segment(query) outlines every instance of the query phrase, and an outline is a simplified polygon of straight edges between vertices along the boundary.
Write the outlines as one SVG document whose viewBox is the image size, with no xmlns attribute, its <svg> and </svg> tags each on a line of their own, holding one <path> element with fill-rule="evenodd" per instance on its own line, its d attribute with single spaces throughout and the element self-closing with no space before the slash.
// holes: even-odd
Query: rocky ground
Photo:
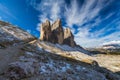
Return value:
<svg viewBox="0 0 120 80">
<path fill-rule="evenodd" d="M 119 60 L 119 56 L 105 55 L 92 55 L 87 51 L 81 47 L 79 46 L 74 47 L 74 48 L 67 45 L 54 44 L 47 42 L 37 39 L 28 33 L 16 27 L 15 27 L 8 23 L 0 22 L 0 80 L 120 80 L 120 76 L 119 73 L 120 69 Z"/>
<path fill-rule="evenodd" d="M 21 43 L 23 44 L 13 45 L 8 47 L 4 49 L 0 49 L 0 55 L 3 55 L 1 59 L 2 59 L 0 68 L 1 74 L 0 80 L 17 80 L 21 79 L 26 80 L 48 80 L 46 79 L 55 80 L 96 80 L 118 80 L 120 79 L 119 75 L 114 74 L 112 71 L 106 69 L 107 66 L 105 66 L 101 64 L 103 61 L 99 61 L 99 57 L 97 56 L 90 56 L 87 54 L 81 53 L 84 52 L 89 53 L 86 51 L 81 49 L 75 48 L 70 47 L 66 45 L 61 45 L 57 44 L 55 45 L 50 43 L 44 42 L 42 42 L 38 40 L 34 40 L 26 44 Z M 104 68 L 99 67 L 99 64 L 103 66 Z M 108 63 L 103 62 L 106 64 Z M 98 60 L 98 63 L 96 62 Z M 4 51 L 4 55 L 3 53 Z M 97 60 L 95 61 L 93 60 Z M 109 63 L 107 64 L 109 65 Z M 115 58 L 114 59 L 115 61 Z"/>
<path fill-rule="evenodd" d="M 117 72 L 115 73 L 120 72 L 120 55 L 112 55 L 108 54 L 110 55 L 103 54 L 99 54 L 94 56 L 95 60 L 99 63 L 99 65 L 108 69 L 112 71 L 113 72 Z"/>
</svg>

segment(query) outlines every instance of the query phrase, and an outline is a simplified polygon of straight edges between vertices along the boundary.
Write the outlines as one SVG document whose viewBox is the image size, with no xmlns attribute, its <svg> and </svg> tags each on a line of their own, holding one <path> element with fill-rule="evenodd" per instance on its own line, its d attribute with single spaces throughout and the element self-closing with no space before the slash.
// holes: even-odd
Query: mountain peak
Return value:
<svg viewBox="0 0 120 80">
<path fill-rule="evenodd" d="M 45 21 L 47 22 L 45 23 L 50 24 L 50 21 L 48 20 Z"/>
<path fill-rule="evenodd" d="M 57 19 L 51 26 L 50 23 L 48 20 L 44 23 L 41 25 L 40 34 L 40 40 L 46 41 L 54 43 L 65 44 L 73 47 L 77 45 L 76 44 L 74 40 L 74 36 L 71 31 L 70 28 L 67 28 L 64 30 L 61 24 L 61 20 L 59 19 Z"/>
<path fill-rule="evenodd" d="M 61 28 L 62 30 L 61 21 L 62 20 L 58 19 L 52 24 L 51 29 L 54 30 L 58 28 Z"/>
<path fill-rule="evenodd" d="M 61 23 L 61 19 L 57 19 L 56 22 Z"/>
</svg>

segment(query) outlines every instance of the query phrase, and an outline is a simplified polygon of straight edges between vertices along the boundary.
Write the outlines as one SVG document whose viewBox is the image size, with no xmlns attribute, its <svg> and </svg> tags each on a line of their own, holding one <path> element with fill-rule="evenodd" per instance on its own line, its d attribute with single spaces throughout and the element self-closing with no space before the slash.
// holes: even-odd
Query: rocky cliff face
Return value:
<svg viewBox="0 0 120 80">
<path fill-rule="evenodd" d="M 74 40 L 74 37 L 70 29 L 71 28 L 66 28 L 64 31 L 64 44 L 66 44 L 73 47 L 77 45 L 76 44 Z"/>
<path fill-rule="evenodd" d="M 41 32 L 40 40 L 46 41 L 50 41 L 51 39 L 51 26 L 49 21 L 47 19 L 45 23 L 42 23 L 40 30 Z"/>
<path fill-rule="evenodd" d="M 72 47 L 76 46 L 76 44 L 74 40 L 74 37 L 70 29 L 68 28 L 64 30 L 62 27 L 61 20 L 59 19 L 56 21 L 51 25 L 50 26 L 50 22 L 48 20 L 44 23 L 41 25 L 40 33 L 41 37 L 40 35 L 40 40 L 51 42 L 53 43 L 66 44 Z"/>
<path fill-rule="evenodd" d="M 50 40 L 54 43 L 56 43 L 63 44 L 64 36 L 63 27 L 62 29 L 61 20 L 59 19 L 53 23 L 51 27 L 52 31 L 52 36 L 51 34 L 52 40 Z"/>
</svg>

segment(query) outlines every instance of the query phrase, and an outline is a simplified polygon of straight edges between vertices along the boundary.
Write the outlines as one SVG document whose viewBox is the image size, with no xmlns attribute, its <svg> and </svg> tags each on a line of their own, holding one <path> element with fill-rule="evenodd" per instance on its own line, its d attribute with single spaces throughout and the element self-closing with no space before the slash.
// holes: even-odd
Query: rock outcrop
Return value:
<svg viewBox="0 0 120 80">
<path fill-rule="evenodd" d="M 61 25 L 61 20 L 59 19 L 53 23 L 51 27 L 52 31 L 52 36 L 51 34 L 52 40 L 52 42 L 55 43 L 63 44 L 64 37 L 64 33 L 63 29 Z"/>
<path fill-rule="evenodd" d="M 76 44 L 74 40 L 74 37 L 70 29 L 71 28 L 66 28 L 64 31 L 64 44 L 66 44 L 73 47 L 77 45 Z"/>
<path fill-rule="evenodd" d="M 64 30 L 62 27 L 62 24 L 60 19 L 59 19 L 56 21 L 51 25 L 50 26 L 50 22 L 48 20 L 44 23 L 41 25 L 40 34 L 40 40 L 45 41 L 51 42 L 54 43 L 62 44 L 66 44 L 72 47 L 76 46 L 76 44 L 74 40 L 74 37 L 70 29 L 68 28 Z"/>
<path fill-rule="evenodd" d="M 51 39 L 51 26 L 49 21 L 47 19 L 45 23 L 42 23 L 40 30 L 41 32 L 40 40 L 46 41 L 50 41 Z"/>
</svg>

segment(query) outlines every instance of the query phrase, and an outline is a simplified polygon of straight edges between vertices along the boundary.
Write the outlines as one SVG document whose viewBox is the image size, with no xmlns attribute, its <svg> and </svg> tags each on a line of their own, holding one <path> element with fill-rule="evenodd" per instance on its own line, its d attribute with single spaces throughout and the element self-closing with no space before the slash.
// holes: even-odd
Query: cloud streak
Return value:
<svg viewBox="0 0 120 80">
<path fill-rule="evenodd" d="M 49 19 L 51 22 L 56 20 L 56 19 L 61 17 L 60 13 L 61 15 L 61 12 L 62 6 L 60 6 L 64 4 L 64 0 L 58 1 L 60 0 L 54 0 L 56 1 L 50 0 L 41 0 L 41 2 L 37 4 L 37 2 L 35 5 L 35 3 L 31 5 L 35 7 L 34 8 L 40 12 L 39 19 L 42 23 L 43 22 L 47 19 Z"/>
<path fill-rule="evenodd" d="M 104 45 L 115 44 L 119 44 L 120 46 L 120 41 L 116 40 L 117 41 L 113 40 L 115 41 L 112 41 L 108 42 L 102 44 Z"/>
<path fill-rule="evenodd" d="M 85 47 L 94 47 L 99 45 L 105 42 L 115 40 L 119 40 L 120 38 L 120 23 L 120 13 L 115 11 L 112 11 L 108 13 L 106 11 L 107 15 L 102 14 L 107 8 L 109 6 L 115 1 L 113 0 L 88 0 L 84 0 L 83 2 L 79 2 L 79 0 L 70 0 L 72 1 L 68 4 L 65 0 L 41 0 L 41 2 L 37 3 L 36 4 L 36 0 L 30 0 L 28 1 L 38 12 L 39 10 L 39 18 L 40 24 L 46 20 L 47 19 L 48 19 L 52 22 L 56 20 L 57 18 L 61 18 L 66 24 L 62 25 L 65 26 L 70 27 L 75 36 L 75 41 L 79 44 Z M 113 20 L 109 21 L 115 14 L 117 16 Z M 113 32 L 110 31 L 115 30 L 118 29 L 117 31 Z M 75 28 L 75 26 L 76 24 L 77 28 Z M 108 23 L 103 23 L 106 22 Z M 93 30 L 92 32 L 90 31 Z M 39 29 L 38 27 L 37 29 Z M 112 33 L 109 33 L 110 32 Z M 107 34 L 108 33 L 110 34 Z M 117 36 L 114 36 L 115 35 Z M 100 37 L 101 36 L 103 37 Z"/>
</svg>

